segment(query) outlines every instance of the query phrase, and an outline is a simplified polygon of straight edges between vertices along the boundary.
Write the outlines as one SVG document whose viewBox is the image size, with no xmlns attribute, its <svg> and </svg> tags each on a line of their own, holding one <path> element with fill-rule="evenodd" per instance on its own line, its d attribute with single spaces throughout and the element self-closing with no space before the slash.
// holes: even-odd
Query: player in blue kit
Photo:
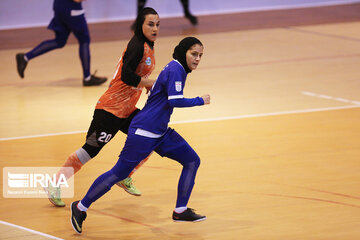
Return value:
<svg viewBox="0 0 360 240">
<path fill-rule="evenodd" d="M 200 164 L 200 158 L 190 146 L 175 130 L 168 127 L 168 123 L 174 107 L 189 107 L 202 105 L 210 103 L 210 97 L 208 94 L 201 97 L 191 98 L 184 98 L 183 93 L 187 74 L 196 69 L 200 61 L 203 54 L 203 45 L 197 38 L 191 37 L 187 37 L 180 42 L 176 47 L 173 54 L 174 59 L 163 69 L 151 90 L 146 104 L 142 110 L 135 116 L 130 125 L 126 142 L 118 161 L 112 169 L 98 177 L 94 182 L 83 199 L 72 203 L 71 208 L 72 213 L 71 220 L 74 230 L 78 233 L 82 233 L 82 224 L 87 215 L 86 211 L 90 206 L 94 202 L 110 190 L 113 185 L 119 181 L 126 178 L 135 166 L 153 151 L 164 157 L 167 157 L 177 161 L 183 166 L 182 172 L 179 180 L 176 207 L 173 213 L 172 217 L 174 221 L 188 221 L 193 222 L 205 220 L 206 217 L 195 213 L 193 209 L 186 207 L 192 191 L 197 170 Z"/>
<path fill-rule="evenodd" d="M 91 75 L 90 70 L 90 51 L 89 47 L 90 43 L 90 38 L 87 23 L 84 14 L 85 12 L 82 7 L 82 0 L 54 0 L 53 6 L 54 16 L 48 26 L 48 28 L 54 31 L 55 35 L 55 39 L 48 40 L 44 41 L 27 53 L 20 53 L 16 54 L 17 70 L 21 78 L 24 78 L 24 72 L 28 62 L 32 59 L 38 56 L 53 50 L 64 47 L 71 32 L 73 32 L 79 43 L 79 54 L 82 66 L 83 74 L 83 85 L 88 86 L 99 85 L 105 82 L 108 78 L 95 76 L 95 74 Z"/>
</svg>

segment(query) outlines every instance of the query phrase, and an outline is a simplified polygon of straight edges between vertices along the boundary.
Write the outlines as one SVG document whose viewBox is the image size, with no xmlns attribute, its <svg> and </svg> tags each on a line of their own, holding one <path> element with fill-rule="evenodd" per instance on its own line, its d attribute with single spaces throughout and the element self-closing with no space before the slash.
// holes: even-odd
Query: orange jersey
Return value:
<svg viewBox="0 0 360 240">
<path fill-rule="evenodd" d="M 143 87 L 135 87 L 128 85 L 121 80 L 122 72 L 124 55 L 127 49 L 125 49 L 118 63 L 116 71 L 107 91 L 100 97 L 95 108 L 98 109 L 103 109 L 111 113 L 120 118 L 127 118 L 133 111 L 137 109 L 136 105 L 140 97 Z M 155 62 L 154 49 L 151 49 L 149 45 L 145 41 L 143 56 L 135 71 L 136 74 L 141 77 L 146 77 L 151 74 L 155 67 Z"/>
</svg>

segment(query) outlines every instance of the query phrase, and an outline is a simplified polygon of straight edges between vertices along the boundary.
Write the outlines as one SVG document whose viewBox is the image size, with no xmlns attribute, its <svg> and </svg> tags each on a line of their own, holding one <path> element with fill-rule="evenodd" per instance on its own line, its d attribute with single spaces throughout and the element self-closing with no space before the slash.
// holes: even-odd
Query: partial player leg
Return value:
<svg viewBox="0 0 360 240">
<path fill-rule="evenodd" d="M 148 159 L 150 155 L 149 155 L 138 164 L 131 172 L 128 176 L 128 177 L 117 183 L 116 183 L 119 187 L 123 188 L 126 192 L 135 196 L 139 196 L 142 194 L 140 190 L 135 187 L 133 179 L 131 178 L 132 174 L 144 164 Z M 119 130 L 123 132 L 124 134 L 128 134 L 129 126 L 132 120 L 140 110 L 136 109 L 125 119 L 123 119 L 121 125 L 119 126 Z"/>
<path fill-rule="evenodd" d="M 144 7 L 146 3 L 146 0 L 137 0 L 137 15 L 139 15 L 139 14 Z M 135 25 L 136 21 L 134 21 L 134 22 L 131 26 L 131 30 L 134 31 L 135 31 L 136 26 Z"/>
<path fill-rule="evenodd" d="M 98 177 L 91 186 L 84 198 L 80 201 L 81 211 L 86 211 L 90 206 L 90 205 L 110 190 L 113 185 L 119 181 L 126 178 L 135 167 L 140 163 L 141 159 L 143 159 L 150 154 L 154 146 L 158 141 L 155 139 L 150 139 L 132 134 L 127 137 L 127 139 L 124 147 L 120 155 L 119 159 L 113 168 L 107 172 Z"/>
<path fill-rule="evenodd" d="M 67 179 L 68 179 L 78 172 L 82 167 L 86 163 L 97 155 L 106 143 L 108 143 L 118 131 L 116 127 L 119 123 L 119 119 L 110 113 L 103 110 L 95 110 L 93 118 L 86 137 L 86 143 L 80 148 L 69 156 L 60 169 L 57 174 L 57 180 L 62 173 Z M 53 187 L 51 186 L 47 189 L 49 201 L 56 206 L 61 207 L 65 206 L 65 203 L 61 199 L 61 189 L 58 187 Z M 73 169 L 73 171 L 69 171 L 69 167 Z"/>
<path fill-rule="evenodd" d="M 191 13 L 189 9 L 189 0 L 181 0 L 181 3 L 183 7 L 185 17 L 190 21 L 192 25 L 197 25 L 198 23 L 197 17 L 191 14 Z"/>
<path fill-rule="evenodd" d="M 165 156 L 177 161 L 183 166 L 182 172 L 178 184 L 178 193 L 177 198 L 176 207 L 173 213 L 173 220 L 176 221 L 192 221 L 192 222 L 205 220 L 207 217 L 200 215 L 196 214 L 193 209 L 187 207 L 187 206 L 195 181 L 196 174 L 200 164 L 200 158 L 187 142 L 175 131 L 171 129 L 164 137 L 160 146 L 156 150 L 161 156 Z"/>
<path fill-rule="evenodd" d="M 147 0 L 137 0 L 137 14 L 138 16 L 141 11 L 145 6 Z"/>
<path fill-rule="evenodd" d="M 37 46 L 26 54 L 22 53 L 20 53 L 16 54 L 17 69 L 18 73 L 21 78 L 24 78 L 24 72 L 27 66 L 28 61 L 36 57 L 46 53 L 55 49 L 64 47 L 68 38 L 69 34 L 70 33 L 56 32 L 55 33 L 55 39 L 49 40 L 44 41 Z"/>
<path fill-rule="evenodd" d="M 150 155 L 141 161 L 131 172 L 128 176 L 128 177 L 121 181 L 115 184 L 122 188 L 128 193 L 135 196 L 141 196 L 141 191 L 135 187 L 133 179 L 131 178 L 132 174 L 146 162 L 149 158 L 151 154 Z"/>
<path fill-rule="evenodd" d="M 70 17 L 71 21 L 67 22 L 68 26 L 70 27 L 73 32 L 79 43 L 79 55 L 83 71 L 83 86 L 93 86 L 100 85 L 105 82 L 106 82 L 107 78 L 105 77 L 101 77 L 95 76 L 96 72 L 91 75 L 90 72 L 91 55 L 90 54 L 90 37 L 88 28 L 86 20 L 84 15 L 76 16 L 71 18 Z"/>
<path fill-rule="evenodd" d="M 57 173 L 56 177 L 57 177 L 58 180 L 61 175 L 64 175 L 66 179 L 68 179 L 78 172 L 85 163 L 91 159 L 90 155 L 82 148 L 80 148 L 75 152 L 71 154 Z M 46 190 L 48 194 L 48 198 L 50 202 L 54 205 L 58 207 L 63 207 L 65 206 L 65 202 L 61 199 L 61 189 L 62 188 L 49 185 L 49 186 Z"/>
</svg>

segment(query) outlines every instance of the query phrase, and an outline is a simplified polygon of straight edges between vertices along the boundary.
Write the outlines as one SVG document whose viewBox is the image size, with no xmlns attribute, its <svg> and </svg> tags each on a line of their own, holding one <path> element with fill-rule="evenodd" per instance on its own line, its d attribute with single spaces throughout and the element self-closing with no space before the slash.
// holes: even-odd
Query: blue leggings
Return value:
<svg viewBox="0 0 360 240">
<path fill-rule="evenodd" d="M 81 201 L 84 206 L 88 207 L 107 192 L 109 191 L 114 184 L 126 178 L 133 169 L 136 166 L 153 151 L 157 152 L 161 156 L 170 158 L 180 163 L 183 167 L 181 175 L 179 180 L 176 207 L 183 207 L 187 205 L 195 182 L 194 182 L 197 171 L 200 164 L 200 158 L 185 140 L 173 129 L 168 129 L 164 136 L 156 139 L 135 135 L 133 129 L 130 129 L 125 145 L 121 153 L 118 161 L 112 169 L 98 177 L 94 182 L 83 199 Z"/>
<path fill-rule="evenodd" d="M 70 32 L 65 32 L 55 31 L 55 39 L 49 40 L 44 41 L 27 53 L 25 54 L 27 59 L 30 60 L 38 56 L 46 53 L 55 49 L 61 48 L 65 46 L 69 36 Z M 89 50 L 90 39 L 89 35 L 85 33 L 73 33 L 77 39 L 79 43 L 79 54 L 82 66 L 84 79 L 90 75 L 90 48 Z"/>
</svg>

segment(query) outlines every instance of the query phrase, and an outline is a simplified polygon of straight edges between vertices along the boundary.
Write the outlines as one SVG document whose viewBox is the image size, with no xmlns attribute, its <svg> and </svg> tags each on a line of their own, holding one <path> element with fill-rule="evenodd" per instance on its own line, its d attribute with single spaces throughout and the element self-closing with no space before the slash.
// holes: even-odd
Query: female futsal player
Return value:
<svg viewBox="0 0 360 240">
<path fill-rule="evenodd" d="M 54 31 L 55 35 L 55 39 L 48 40 L 44 41 L 27 53 L 20 53 L 16 54 L 17 70 L 21 78 L 24 78 L 24 72 L 30 60 L 55 49 L 64 47 L 71 32 L 72 32 L 79 42 L 79 54 L 83 71 L 83 86 L 92 86 L 99 85 L 105 82 L 108 78 L 95 76 L 90 74 L 90 37 L 87 23 L 82 6 L 82 0 L 54 0 L 53 6 L 54 16 L 48 26 L 48 28 Z"/>
<path fill-rule="evenodd" d="M 70 155 L 57 175 L 65 174 L 66 178 L 70 178 L 74 174 L 79 171 L 82 166 L 97 155 L 105 144 L 109 142 L 119 130 L 127 134 L 130 123 L 133 118 L 139 111 L 136 106 L 142 92 L 143 87 L 150 89 L 155 81 L 147 78 L 155 68 L 154 43 L 159 32 L 159 17 L 156 11 L 152 8 L 144 8 L 137 17 L 135 34 L 129 42 L 119 61 L 114 77 L 108 89 L 100 98 L 95 108 L 93 118 L 86 137 L 86 143 L 80 148 Z M 127 178 L 119 179 L 123 181 L 116 183 L 130 194 L 139 196 L 141 193 L 132 183 L 131 174 L 147 159 L 145 155 L 144 161 L 135 168 L 128 174 Z M 60 188 L 50 187 L 48 193 L 50 202 L 57 206 L 62 207 L 66 204 L 61 200 L 60 193 Z M 65 167 L 72 167 L 74 172 L 70 171 Z"/>
<path fill-rule="evenodd" d="M 210 103 L 210 96 L 206 95 L 194 98 L 184 98 L 183 93 L 186 78 L 188 73 L 197 68 L 203 54 L 203 45 L 199 40 L 193 37 L 189 37 L 182 40 L 176 47 L 173 54 L 174 60 L 169 63 L 162 71 L 152 88 L 145 106 L 134 118 L 130 125 L 126 142 L 118 161 L 112 169 L 98 177 L 94 182 L 83 199 L 72 203 L 71 208 L 72 213 L 71 220 L 74 230 L 78 233 L 82 233 L 82 224 L 87 215 L 86 211 L 90 206 L 94 202 L 110 190 L 113 185 L 119 181 L 127 177 L 134 167 L 153 151 L 157 152 L 159 155 L 168 157 L 177 161 L 184 166 L 179 180 L 176 207 L 173 213 L 172 217 L 174 221 L 190 221 L 192 222 L 204 220 L 207 218 L 195 213 L 193 209 L 187 207 L 188 202 L 194 185 L 194 180 L 200 163 L 200 159 L 196 153 L 190 146 L 175 130 L 168 127 L 168 123 L 174 107 L 191 107 Z"/>
</svg>

